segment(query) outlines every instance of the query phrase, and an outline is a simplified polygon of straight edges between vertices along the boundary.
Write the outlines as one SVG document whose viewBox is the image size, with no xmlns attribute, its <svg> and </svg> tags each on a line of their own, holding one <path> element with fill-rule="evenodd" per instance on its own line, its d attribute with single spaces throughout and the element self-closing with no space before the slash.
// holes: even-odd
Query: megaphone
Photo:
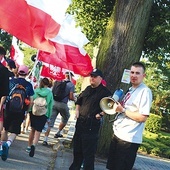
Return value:
<svg viewBox="0 0 170 170">
<path fill-rule="evenodd" d="M 121 89 L 117 89 L 114 93 L 112 97 L 105 97 L 100 100 L 100 107 L 104 113 L 105 112 L 107 114 L 111 115 L 116 114 L 116 110 L 118 103 L 119 99 L 120 101 L 123 95 L 123 90 Z"/>
<path fill-rule="evenodd" d="M 116 102 L 113 98 L 109 97 L 105 97 L 101 99 L 100 102 L 100 107 L 104 113 L 105 112 L 107 114 L 112 115 L 116 113 L 117 101 Z"/>
</svg>

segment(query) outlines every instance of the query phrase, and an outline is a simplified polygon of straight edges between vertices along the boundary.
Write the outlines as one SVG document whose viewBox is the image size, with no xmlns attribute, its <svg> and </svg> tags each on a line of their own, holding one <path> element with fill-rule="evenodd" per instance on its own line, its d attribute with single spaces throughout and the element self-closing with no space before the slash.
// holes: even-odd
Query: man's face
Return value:
<svg viewBox="0 0 170 170">
<path fill-rule="evenodd" d="M 141 83 L 142 83 L 145 76 L 146 76 L 144 72 L 143 68 L 138 66 L 139 67 L 133 66 L 131 68 L 130 76 L 130 80 L 133 86 L 136 87 Z"/>
<path fill-rule="evenodd" d="M 94 88 L 100 85 L 100 84 L 102 80 L 102 78 L 100 76 L 90 75 L 90 83 L 93 88 Z"/>
</svg>

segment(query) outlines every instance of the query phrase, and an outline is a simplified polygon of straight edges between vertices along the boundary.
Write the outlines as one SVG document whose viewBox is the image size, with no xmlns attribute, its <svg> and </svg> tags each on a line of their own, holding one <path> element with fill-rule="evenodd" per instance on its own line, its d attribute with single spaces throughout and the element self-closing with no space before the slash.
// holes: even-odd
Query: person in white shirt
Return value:
<svg viewBox="0 0 170 170">
<path fill-rule="evenodd" d="M 145 67 L 143 63 L 139 62 L 135 62 L 131 67 L 130 76 L 130 80 L 132 85 L 128 92 L 127 92 L 122 100 L 122 102 L 118 103 L 116 110 L 118 113 L 117 118 L 113 124 L 113 128 L 114 134 L 110 145 L 109 154 L 107 162 L 107 169 L 112 170 L 131 170 L 134 164 L 136 156 L 137 151 L 139 147 L 142 142 L 142 136 L 145 122 L 150 114 L 150 110 L 152 101 L 152 93 L 150 89 L 142 82 L 146 75 L 145 72 Z"/>
</svg>

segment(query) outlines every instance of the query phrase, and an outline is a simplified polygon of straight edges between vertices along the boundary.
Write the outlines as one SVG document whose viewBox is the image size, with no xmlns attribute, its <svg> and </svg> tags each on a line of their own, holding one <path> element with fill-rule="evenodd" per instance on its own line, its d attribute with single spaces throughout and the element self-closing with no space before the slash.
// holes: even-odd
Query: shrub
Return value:
<svg viewBox="0 0 170 170">
<path fill-rule="evenodd" d="M 145 130 L 153 133 L 158 133 L 160 131 L 162 123 L 162 119 L 161 116 L 156 115 L 154 114 L 150 114 L 150 115 L 146 122 Z"/>
</svg>

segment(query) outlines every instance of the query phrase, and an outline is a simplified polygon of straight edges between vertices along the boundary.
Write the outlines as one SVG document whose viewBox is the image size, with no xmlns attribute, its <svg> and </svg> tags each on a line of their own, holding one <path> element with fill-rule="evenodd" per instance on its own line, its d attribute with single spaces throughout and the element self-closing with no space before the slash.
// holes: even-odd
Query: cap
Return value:
<svg viewBox="0 0 170 170">
<path fill-rule="evenodd" d="M 6 61 L 8 64 L 8 65 L 11 69 L 15 69 L 16 67 L 15 62 L 11 59 L 6 59 Z"/>
<path fill-rule="evenodd" d="M 67 75 L 71 75 L 73 78 L 74 74 L 71 72 L 68 71 L 64 73 Z"/>
<path fill-rule="evenodd" d="M 24 65 L 20 65 L 18 70 L 18 74 L 21 75 L 27 75 L 29 71 L 29 68 L 28 67 Z"/>
<path fill-rule="evenodd" d="M 103 77 L 102 71 L 98 69 L 94 69 L 90 74 L 91 75 Z"/>
</svg>

